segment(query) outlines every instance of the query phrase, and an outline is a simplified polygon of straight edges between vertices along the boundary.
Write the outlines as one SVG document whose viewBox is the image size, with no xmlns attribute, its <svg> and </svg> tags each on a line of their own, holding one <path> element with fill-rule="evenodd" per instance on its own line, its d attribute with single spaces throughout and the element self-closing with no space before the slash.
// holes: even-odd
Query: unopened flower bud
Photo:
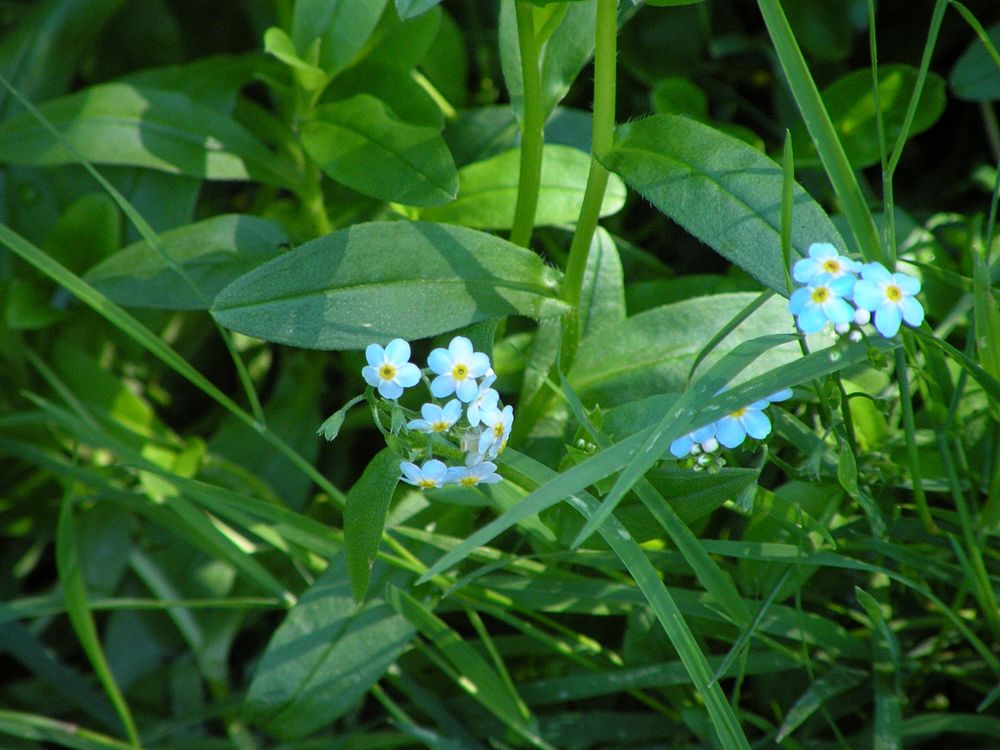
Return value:
<svg viewBox="0 0 1000 750">
<path fill-rule="evenodd" d="M 871 312 L 861 307 L 854 312 L 854 322 L 859 325 L 863 326 L 869 323 L 871 318 Z"/>
<path fill-rule="evenodd" d="M 704 452 L 709 453 L 713 453 L 719 449 L 719 444 L 716 438 L 712 437 L 702 443 L 700 447 Z"/>
</svg>

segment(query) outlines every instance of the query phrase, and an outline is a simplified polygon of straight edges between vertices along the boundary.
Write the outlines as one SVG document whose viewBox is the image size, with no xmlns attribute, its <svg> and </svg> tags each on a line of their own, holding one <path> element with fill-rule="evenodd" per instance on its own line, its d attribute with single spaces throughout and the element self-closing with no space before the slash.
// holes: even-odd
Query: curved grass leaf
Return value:
<svg viewBox="0 0 1000 750">
<path fill-rule="evenodd" d="M 389 506 L 400 475 L 399 458 L 393 450 L 384 447 L 370 462 L 358 480 L 348 493 L 344 514 L 344 549 L 348 576 L 355 601 L 361 601 L 366 592 L 372 567 L 385 524 Z"/>
<path fill-rule="evenodd" d="M 694 236 L 743 269 L 766 286 L 781 294 L 787 294 L 781 247 L 781 202 L 783 175 L 781 166 L 749 145 L 704 124 L 676 115 L 660 114 L 620 126 L 613 149 L 599 156 L 603 164 Z M 846 245 L 826 213 L 801 187 L 795 185 L 792 245 L 803 256 L 811 242 L 829 242 L 846 251 Z"/>
<path fill-rule="evenodd" d="M 458 172 L 459 187 L 457 199 L 446 205 L 420 212 L 423 219 L 485 229 L 510 229 L 513 224 L 520 172 L 520 149 L 512 149 L 486 160 L 467 165 Z M 534 224 L 538 226 L 572 222 L 579 216 L 590 165 L 590 156 L 570 146 L 545 145 L 539 188 L 539 202 Z M 614 214 L 624 206 L 626 190 L 620 179 L 611 177 L 601 207 L 601 216 Z"/>
<path fill-rule="evenodd" d="M 337 719 L 352 708 L 398 657 L 414 635 L 414 629 L 382 599 L 375 597 L 359 605 L 355 605 L 347 578 L 344 557 L 336 556 L 326 571 L 301 597 L 298 604 L 290 610 L 268 645 L 254 674 L 244 705 L 244 714 L 248 720 L 278 738 L 289 740 L 301 738 Z"/>
<path fill-rule="evenodd" d="M 109 82 L 42 104 L 38 109 L 63 135 L 79 156 L 60 143 L 30 113 L 22 113 L 0 124 L 0 160 L 7 163 L 41 165 L 76 164 L 81 157 L 93 163 L 138 166 L 173 173 L 218 180 L 258 180 L 265 183 L 294 189 L 300 181 L 290 166 L 283 162 L 233 120 L 183 94 L 149 87 Z"/>
<path fill-rule="evenodd" d="M 458 174 L 449 150 L 438 128 L 409 124 L 399 119 L 378 99 L 367 94 L 358 94 L 347 99 L 321 106 L 316 110 L 315 118 L 303 124 L 300 135 L 305 149 L 327 175 L 355 190 L 382 200 L 423 207 L 441 205 L 454 200 L 458 190 Z"/>
<path fill-rule="evenodd" d="M 513 314 L 544 317 L 561 313 L 566 307 L 556 299 L 557 274 L 536 255 L 489 234 L 463 228 L 419 222 L 387 222 L 356 225 L 305 244 L 237 279 L 217 296 L 211 312 L 221 324 L 256 337 L 302 347 L 326 349 L 362 348 L 373 342 L 399 337 L 415 339 L 450 331 L 481 320 Z"/>
<path fill-rule="evenodd" d="M 162 233 L 160 237 L 164 253 L 186 272 L 186 276 L 198 287 L 192 288 L 170 268 L 166 259 L 146 242 L 141 241 L 129 246 L 90 269 L 83 277 L 116 303 L 129 306 L 176 310 L 207 309 L 218 292 L 236 278 L 280 254 L 288 238 L 280 225 L 272 221 L 249 215 L 222 214 L 199 222 Z"/>
</svg>

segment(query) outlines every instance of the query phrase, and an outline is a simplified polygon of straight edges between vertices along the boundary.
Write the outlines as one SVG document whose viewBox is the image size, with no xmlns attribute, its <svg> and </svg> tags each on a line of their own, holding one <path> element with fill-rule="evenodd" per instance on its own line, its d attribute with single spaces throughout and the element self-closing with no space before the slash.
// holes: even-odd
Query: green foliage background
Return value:
<svg viewBox="0 0 1000 750">
<path fill-rule="evenodd" d="M 217 0 L 3 0 L 0 19 L 0 745 L 12 748 L 568 748 L 995 748 L 1000 742 L 1000 344 L 998 198 L 1000 191 L 1000 12 L 992 0 L 875 5 L 871 0 L 621 0 Z M 459 332 L 491 355 L 505 403 L 515 404 L 515 433 L 500 460 L 501 485 L 420 492 L 398 481 L 399 411 L 365 393 L 363 347 L 404 336 L 420 361 Z M 891 340 L 799 336 L 787 311 L 788 267 L 816 241 L 921 277 L 927 322 Z M 666 451 L 676 437 L 790 385 L 797 398 L 772 410 L 773 436 L 730 453 L 719 472 L 698 472 Z"/>
</svg>

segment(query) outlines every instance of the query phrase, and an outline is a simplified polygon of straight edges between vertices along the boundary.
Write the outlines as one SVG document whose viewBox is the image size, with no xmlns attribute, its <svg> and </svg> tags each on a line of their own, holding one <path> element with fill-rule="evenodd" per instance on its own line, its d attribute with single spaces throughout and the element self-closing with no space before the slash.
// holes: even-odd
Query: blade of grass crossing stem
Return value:
<svg viewBox="0 0 1000 750">
<path fill-rule="evenodd" d="M 511 729 L 521 732 L 527 731 L 528 720 L 524 713 L 527 709 L 518 695 L 512 691 L 512 684 L 507 684 L 489 665 L 469 643 L 424 605 L 397 587 L 391 586 L 386 590 L 390 604 L 426 638 L 430 641 L 458 674 L 460 684 L 474 699 Z"/>
<path fill-rule="evenodd" d="M 77 750 L 136 750 L 139 746 L 135 744 L 127 744 L 113 738 L 82 728 L 75 724 L 28 713 L 5 710 L 0 710 L 0 733 L 6 734 L 23 739 L 49 743 Z"/>
<path fill-rule="evenodd" d="M 752 314 L 766 303 L 775 293 L 771 290 L 766 290 L 747 305 L 714 335 L 705 345 L 696 357 L 689 371 L 687 379 L 689 383 L 698 367 L 711 352 L 731 333 Z"/>
<path fill-rule="evenodd" d="M 744 650 L 770 608 L 791 573 L 795 568 L 789 565 L 764 600 L 759 606 L 750 623 L 744 628 L 726 656 L 717 668 L 713 677 L 713 684 L 727 675 L 732 665 Z"/>
<path fill-rule="evenodd" d="M 665 631 L 690 677 L 693 685 L 702 696 L 712 725 L 718 735 L 720 746 L 732 750 L 749 750 L 750 745 L 731 706 L 717 683 L 713 683 L 713 677 L 710 667 L 693 634 L 663 581 L 633 537 L 615 518 L 611 517 L 598 528 L 599 532 L 631 574 Z M 555 477 L 555 472 L 529 457 L 509 451 L 513 454 L 507 462 L 511 469 L 532 484 L 543 485 Z M 569 504 L 586 518 L 593 517 L 599 506 L 596 499 L 581 491 L 568 499 Z"/>
<path fill-rule="evenodd" d="M 762 354 L 773 347 L 796 340 L 794 336 L 780 334 L 761 337 L 741 343 L 727 353 L 681 396 L 656 427 L 654 431 L 624 469 L 612 488 L 601 503 L 600 510 L 591 517 L 577 536 L 572 546 L 576 548 L 585 541 L 612 512 L 624 496 L 667 450 L 670 444 L 684 433 L 696 414 L 696 408 L 710 399 L 735 376 Z M 785 384 L 777 383 L 772 392 L 780 390 Z"/>
<path fill-rule="evenodd" d="M 65 288 L 78 299 L 107 320 L 113 325 L 203 392 L 243 423 L 258 433 L 285 456 L 342 507 L 345 496 L 319 472 L 275 434 L 256 420 L 194 368 L 190 364 L 135 318 L 85 281 L 8 227 L 0 223 L 0 242 L 29 264 Z"/>
<path fill-rule="evenodd" d="M 106 659 L 89 606 L 80 560 L 78 555 L 76 527 L 73 511 L 74 500 L 70 494 L 63 498 L 57 526 L 56 551 L 56 560 L 59 578 L 63 588 L 67 613 L 76 635 L 94 670 L 95 674 L 105 691 L 121 721 L 128 741 L 135 746 L 140 745 L 137 729 L 130 710 L 117 684 Z"/>
<path fill-rule="evenodd" d="M 948 5 L 948 0 L 937 0 L 933 11 L 929 30 L 916 80 L 906 114 L 891 155 L 888 166 L 888 172 L 890 179 L 894 173 L 909 135 L 910 129 L 919 104 L 934 49 L 945 11 Z"/>
<path fill-rule="evenodd" d="M 937 528 L 931 516 L 923 486 L 919 455 L 916 440 L 916 431 L 905 351 L 898 348 L 895 352 L 896 374 L 899 390 L 900 402 L 910 474 L 911 483 L 913 487 L 914 498 L 918 514 L 927 532 L 933 534 L 937 534 Z"/>
<path fill-rule="evenodd" d="M 531 493 L 516 505 L 468 537 L 434 563 L 418 580 L 420 584 L 461 562 L 478 547 L 485 545 L 524 518 L 540 512 L 625 467 L 658 428 L 654 425 L 641 430 L 559 474 L 553 475 L 551 480 Z M 867 361 L 870 348 L 882 352 L 890 351 L 900 345 L 894 341 L 880 339 L 866 344 L 852 344 L 841 350 L 823 350 L 812 353 L 716 396 L 686 427 L 692 430 L 702 427 L 746 404 L 766 398 L 784 387 L 791 387 Z M 500 467 L 508 467 L 505 451 L 499 458 Z"/>
<path fill-rule="evenodd" d="M 789 87 L 811 136 L 839 201 L 859 250 L 866 261 L 880 260 L 882 256 L 878 232 L 855 175 L 792 31 L 778 0 L 758 0 L 758 4 Z"/>
<path fill-rule="evenodd" d="M 874 625 L 873 639 L 873 672 L 875 695 L 875 712 L 873 750 L 898 750 L 902 745 L 902 720 L 901 655 L 899 642 L 886 621 L 879 603 L 872 595 L 855 586 L 855 596 Z"/>
<path fill-rule="evenodd" d="M 738 625 L 745 628 L 749 626 L 750 613 L 732 580 L 711 557 L 688 527 L 647 479 L 643 478 L 636 484 L 635 492 L 646 507 L 667 533 L 694 572 L 697 579 Z M 586 413 L 581 402 L 566 378 L 562 376 L 562 388 L 572 414 L 600 448 L 605 449 L 611 445 L 610 439 L 595 426 Z"/>
<path fill-rule="evenodd" d="M 956 0 L 951 0 L 950 4 L 958 11 L 963 18 L 972 28 L 999 70 L 1000 68 L 1000 54 L 997 50 L 985 29 L 966 6 Z"/>
<path fill-rule="evenodd" d="M 783 172 L 780 234 L 782 255 L 783 256 L 787 291 L 790 297 L 793 290 L 793 284 L 791 275 L 792 253 L 792 235 L 795 179 L 794 168 L 794 152 L 790 131 L 786 129 L 783 151 Z"/>
</svg>

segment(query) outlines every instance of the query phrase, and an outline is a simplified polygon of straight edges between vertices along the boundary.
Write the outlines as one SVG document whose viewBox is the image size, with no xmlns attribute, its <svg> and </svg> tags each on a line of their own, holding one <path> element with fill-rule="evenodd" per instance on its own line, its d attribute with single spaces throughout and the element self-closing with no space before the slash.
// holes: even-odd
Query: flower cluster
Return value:
<svg viewBox="0 0 1000 750">
<path fill-rule="evenodd" d="M 719 468 L 726 462 L 715 454 L 722 447 L 733 449 L 741 445 L 748 436 L 760 440 L 766 437 L 771 431 L 771 423 L 764 411 L 771 403 L 784 401 L 792 397 L 792 390 L 786 388 L 764 399 L 740 408 L 713 423 L 682 436 L 672 443 L 669 450 L 673 456 L 680 459 L 695 455 L 694 469 Z"/>
<path fill-rule="evenodd" d="M 422 405 L 419 417 L 407 420 L 401 438 L 411 460 L 424 459 L 420 466 L 410 460 L 400 461 L 403 481 L 423 489 L 439 488 L 447 484 L 471 486 L 501 482 L 495 460 L 505 448 L 513 423 L 513 407 L 502 404 L 498 393 L 492 386 L 496 379 L 488 355 L 475 351 L 469 338 L 458 336 L 452 339 L 447 349 L 438 347 L 429 354 L 427 371 L 435 376 L 428 384 L 433 400 Z M 362 377 L 385 399 L 394 400 L 421 380 L 421 370 L 409 361 L 411 354 L 409 343 L 397 338 L 384 347 L 372 343 L 366 350 L 367 365 L 362 370 Z M 459 451 L 464 454 L 464 465 L 450 466 L 434 455 L 453 455 Z"/>
<path fill-rule="evenodd" d="M 805 333 L 816 333 L 832 322 L 838 333 L 847 333 L 852 323 L 863 326 L 872 321 L 879 333 L 888 338 L 896 335 L 903 321 L 912 326 L 920 326 L 924 317 L 924 309 L 915 297 L 921 287 L 919 280 L 902 273 L 890 273 L 883 265 L 873 262 L 864 265 L 839 254 L 835 247 L 828 243 L 813 243 L 808 249 L 808 257 L 797 261 L 793 267 L 793 278 L 803 286 L 793 292 L 789 301 L 789 310 L 796 318 L 799 329 Z"/>
</svg>

